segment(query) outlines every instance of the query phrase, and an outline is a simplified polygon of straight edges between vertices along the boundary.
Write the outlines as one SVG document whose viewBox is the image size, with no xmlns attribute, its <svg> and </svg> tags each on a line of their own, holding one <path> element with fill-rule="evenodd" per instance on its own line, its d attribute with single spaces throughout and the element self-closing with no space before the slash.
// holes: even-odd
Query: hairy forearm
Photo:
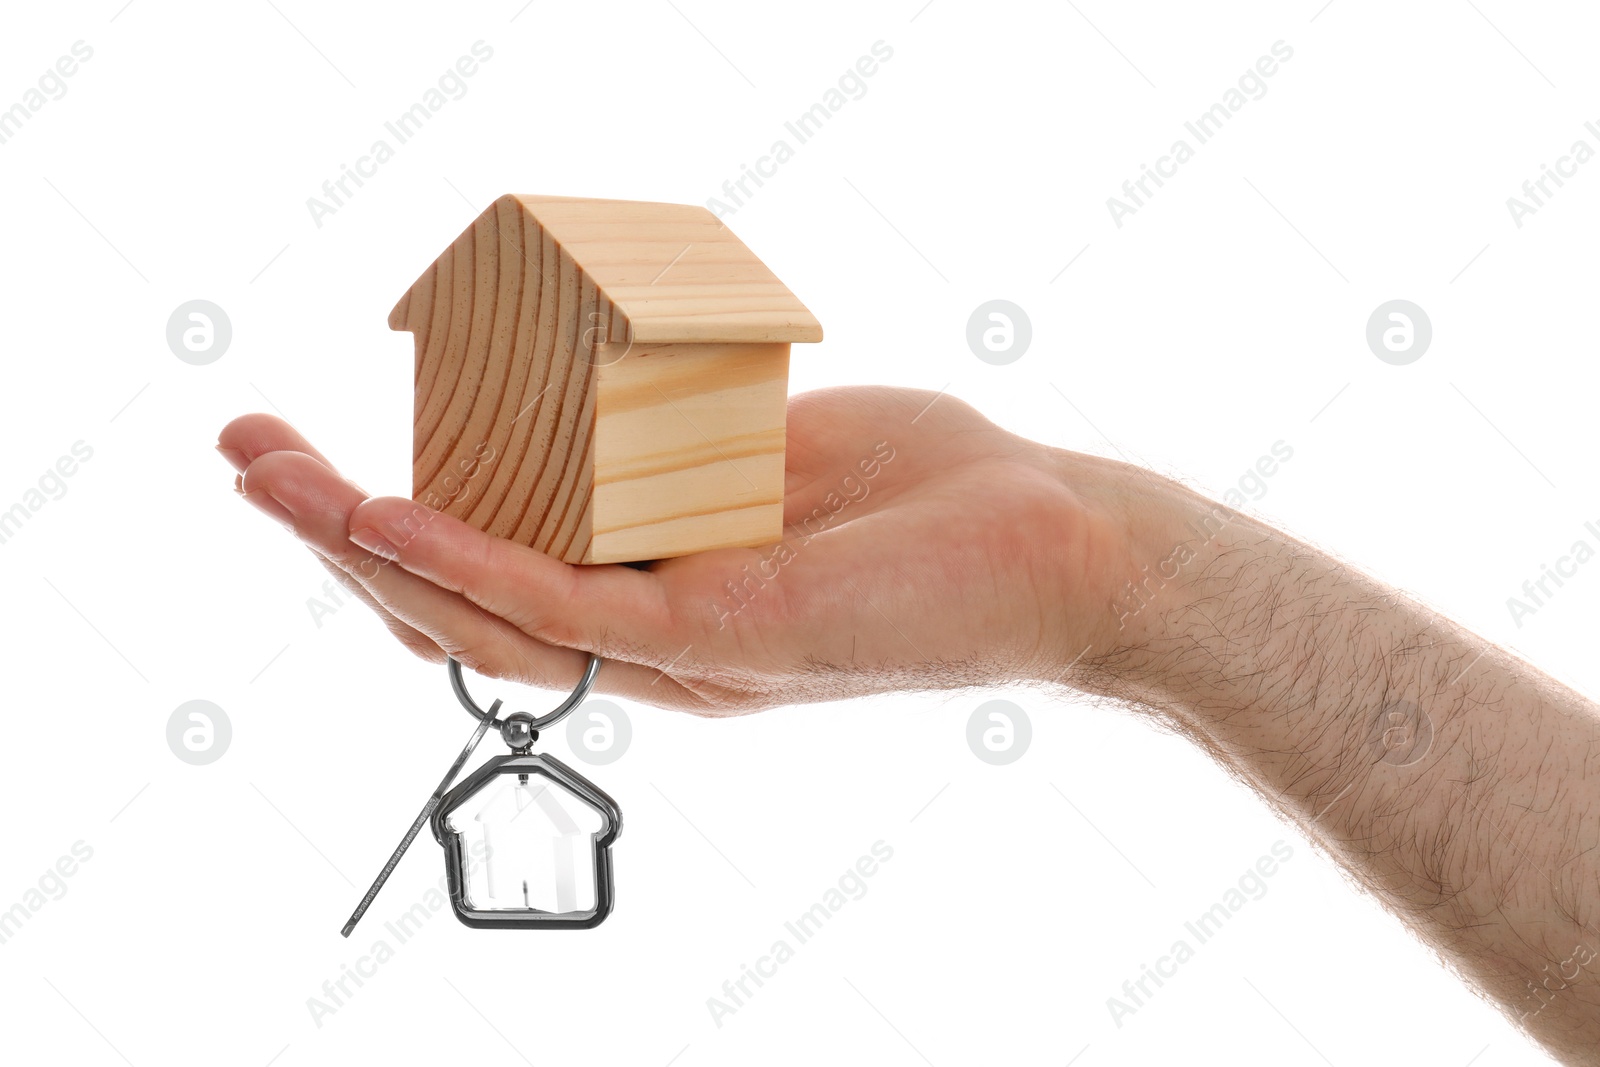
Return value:
<svg viewBox="0 0 1600 1067">
<path fill-rule="evenodd" d="M 1138 702 L 1174 722 L 1322 844 L 1349 872 L 1541 1042 L 1570 1063 L 1600 1061 L 1600 777 L 1591 776 L 1600 730 L 1596 706 L 1513 657 L 1346 565 L 1236 514 L 1221 529 L 1191 538 L 1185 564 L 1161 569 L 1158 584 L 1140 567 L 1135 625 L 1123 600 L 1109 651 L 1087 657 L 1077 669 L 1087 687 Z M 1183 500 L 1173 514 L 1195 511 L 1194 500 Z M 1194 525 L 1175 527 L 1175 545 Z"/>
</svg>

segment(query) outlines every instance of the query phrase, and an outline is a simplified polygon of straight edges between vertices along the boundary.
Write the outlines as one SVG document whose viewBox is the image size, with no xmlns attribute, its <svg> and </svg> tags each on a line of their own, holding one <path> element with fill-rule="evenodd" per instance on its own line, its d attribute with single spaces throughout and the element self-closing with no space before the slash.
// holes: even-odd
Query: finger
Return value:
<svg viewBox="0 0 1600 1067">
<path fill-rule="evenodd" d="M 254 461 L 244 475 L 246 488 L 266 491 L 293 515 L 296 532 L 308 545 L 354 577 L 382 608 L 476 672 L 553 690 L 571 687 L 587 665 L 586 651 L 546 644 L 455 592 L 407 571 L 353 543 L 347 535 L 350 513 L 365 500 L 364 494 L 309 456 L 298 452 L 270 452 Z M 629 663 L 613 663 L 602 673 L 601 690 L 669 706 L 687 706 L 692 700 L 685 689 L 656 671 Z"/>
<path fill-rule="evenodd" d="M 293 518 L 286 508 L 262 489 L 246 494 L 242 474 L 254 460 L 269 452 L 288 451 L 309 455 L 331 471 L 337 469 L 291 425 L 276 416 L 258 413 L 245 415 L 233 420 L 220 432 L 216 448 L 240 474 L 235 487 L 253 505 L 292 528 Z M 396 617 L 386 609 L 349 573 L 333 561 L 313 548 L 313 554 L 330 573 L 362 601 L 403 644 L 418 655 L 431 661 L 442 660 L 444 653 L 433 640 Z"/>
<path fill-rule="evenodd" d="M 665 661 L 689 638 L 672 620 L 661 581 L 650 572 L 615 564 L 582 566 L 566 564 L 536 550 L 483 532 L 453 517 L 402 498 L 380 497 L 361 503 L 350 516 L 351 540 L 393 561 L 412 574 L 458 594 L 487 612 L 508 620 L 524 632 L 550 644 L 638 662 Z"/>
<path fill-rule="evenodd" d="M 446 653 L 433 639 L 398 617 L 377 601 L 369 591 L 349 572 L 311 546 L 307 546 L 310 553 L 344 588 L 373 611 L 386 628 L 412 653 L 430 662 L 439 663 L 444 661 Z"/>
<path fill-rule="evenodd" d="M 497 622 L 459 597 L 401 569 L 353 544 L 346 535 L 348 516 L 366 495 L 308 454 L 277 450 L 258 457 L 243 474 L 246 492 L 263 491 L 291 514 L 297 536 L 355 578 L 380 604 L 471 667 L 510 669 L 509 652 L 531 653 L 532 649 L 520 648 L 513 628 Z M 550 665 L 558 670 L 563 660 L 577 657 L 568 649 Z"/>
<path fill-rule="evenodd" d="M 263 413 L 252 413 L 234 419 L 223 428 L 218 438 L 217 450 L 241 473 L 253 460 L 269 452 L 280 451 L 299 452 L 310 456 L 332 471 L 337 471 L 337 467 L 316 449 L 297 430 L 281 418 Z"/>
</svg>

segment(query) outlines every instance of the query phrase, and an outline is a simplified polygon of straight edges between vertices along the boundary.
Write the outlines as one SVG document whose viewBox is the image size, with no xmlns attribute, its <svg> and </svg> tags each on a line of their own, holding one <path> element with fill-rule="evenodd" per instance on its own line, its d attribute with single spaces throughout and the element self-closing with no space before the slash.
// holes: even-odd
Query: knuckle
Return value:
<svg viewBox="0 0 1600 1067">
<path fill-rule="evenodd" d="M 444 663 L 447 654 L 433 641 L 418 633 L 407 628 L 407 632 L 394 631 L 404 647 L 413 654 L 430 663 Z"/>
<path fill-rule="evenodd" d="M 502 665 L 485 650 L 480 647 L 453 641 L 446 637 L 439 640 L 440 647 L 459 662 L 464 668 L 482 676 L 499 679 L 505 677 Z"/>
<path fill-rule="evenodd" d="M 554 617 L 547 616 L 538 621 L 537 628 L 529 631 L 548 643 L 568 648 L 578 647 L 582 642 L 581 630 L 569 620 L 558 616 Z"/>
</svg>

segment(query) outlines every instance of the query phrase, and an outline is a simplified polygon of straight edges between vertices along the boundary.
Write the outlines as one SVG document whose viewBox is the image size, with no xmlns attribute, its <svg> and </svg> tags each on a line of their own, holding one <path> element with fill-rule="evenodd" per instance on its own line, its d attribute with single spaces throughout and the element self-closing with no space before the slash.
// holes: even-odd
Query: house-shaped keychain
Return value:
<svg viewBox="0 0 1600 1067">
<path fill-rule="evenodd" d="M 591 928 L 606 919 L 613 905 L 610 846 L 621 829 L 621 815 L 613 800 L 554 756 L 529 754 L 523 745 L 515 754 L 491 760 L 449 792 L 434 811 L 431 822 L 434 836 L 445 849 L 449 894 L 456 915 L 465 925 L 482 928 L 539 927 Z"/>
</svg>

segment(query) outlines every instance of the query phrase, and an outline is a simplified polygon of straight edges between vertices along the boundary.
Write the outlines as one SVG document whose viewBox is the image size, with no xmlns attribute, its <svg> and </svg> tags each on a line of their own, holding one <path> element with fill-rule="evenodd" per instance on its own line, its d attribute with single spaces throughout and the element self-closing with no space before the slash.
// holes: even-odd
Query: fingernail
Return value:
<svg viewBox="0 0 1600 1067">
<path fill-rule="evenodd" d="M 363 527 L 350 531 L 349 536 L 351 541 L 374 554 L 390 561 L 398 561 L 399 555 L 393 545 L 377 532 L 370 528 Z"/>
<path fill-rule="evenodd" d="M 237 449 L 225 447 L 219 444 L 215 446 L 216 450 L 235 470 L 240 472 L 244 471 L 249 464 L 249 460 L 243 452 Z"/>
<path fill-rule="evenodd" d="M 271 517 L 291 531 L 295 530 L 293 515 L 288 509 L 274 498 L 264 488 L 242 493 L 244 499 L 265 514 Z"/>
</svg>

